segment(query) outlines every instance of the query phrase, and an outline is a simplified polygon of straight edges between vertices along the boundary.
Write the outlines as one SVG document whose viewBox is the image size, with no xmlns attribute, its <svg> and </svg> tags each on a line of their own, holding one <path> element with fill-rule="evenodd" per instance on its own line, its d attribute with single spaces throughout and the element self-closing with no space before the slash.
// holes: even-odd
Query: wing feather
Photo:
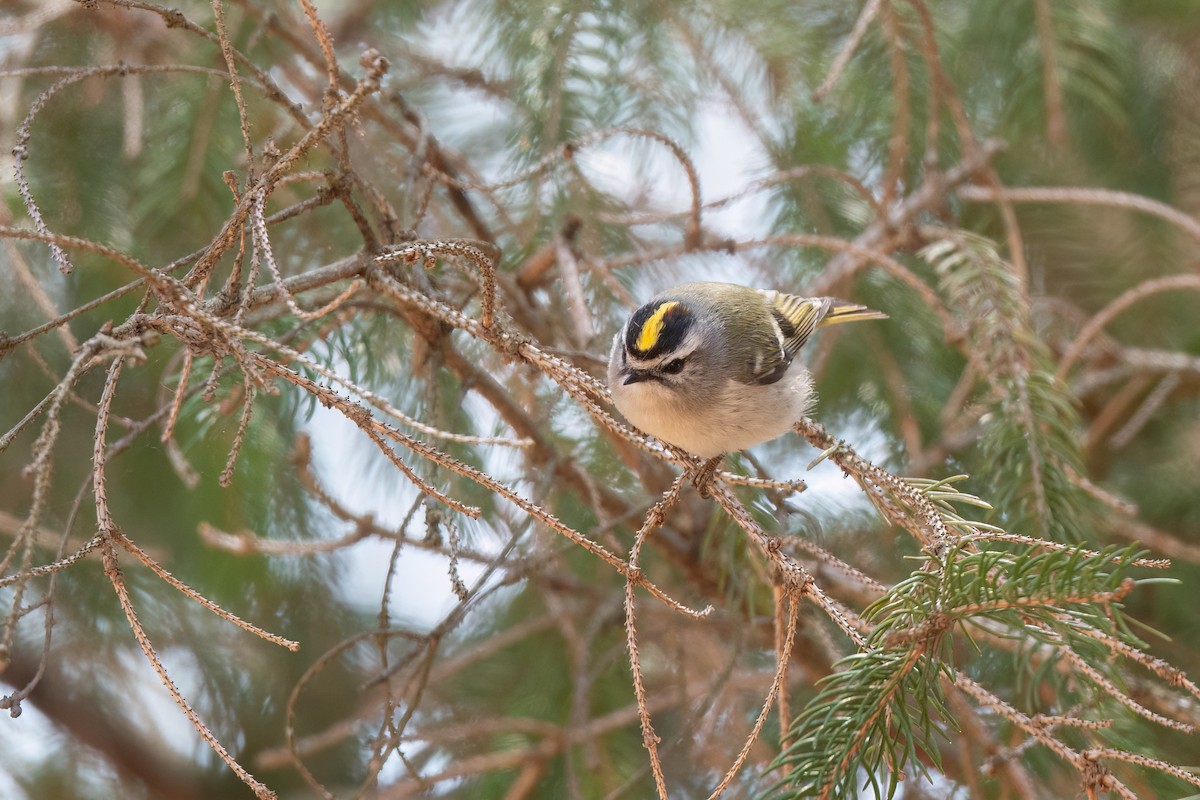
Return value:
<svg viewBox="0 0 1200 800">
<path fill-rule="evenodd" d="M 777 357 L 770 359 L 757 370 L 754 378 L 756 383 L 765 384 L 774 383 L 783 377 L 795 356 L 818 327 L 846 322 L 875 319 L 886 319 L 887 315 L 861 305 L 849 303 L 830 297 L 803 297 L 769 290 L 761 292 L 766 300 L 775 326 L 780 349 Z"/>
</svg>

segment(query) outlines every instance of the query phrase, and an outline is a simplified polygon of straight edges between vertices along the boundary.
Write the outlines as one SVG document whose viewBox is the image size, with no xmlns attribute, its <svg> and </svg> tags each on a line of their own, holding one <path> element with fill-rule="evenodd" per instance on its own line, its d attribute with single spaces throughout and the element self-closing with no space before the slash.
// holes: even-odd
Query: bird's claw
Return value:
<svg viewBox="0 0 1200 800">
<path fill-rule="evenodd" d="M 707 460 L 693 471 L 691 475 L 691 481 L 702 498 L 712 497 L 710 489 L 714 481 L 717 468 L 723 458 L 723 454 Z"/>
</svg>

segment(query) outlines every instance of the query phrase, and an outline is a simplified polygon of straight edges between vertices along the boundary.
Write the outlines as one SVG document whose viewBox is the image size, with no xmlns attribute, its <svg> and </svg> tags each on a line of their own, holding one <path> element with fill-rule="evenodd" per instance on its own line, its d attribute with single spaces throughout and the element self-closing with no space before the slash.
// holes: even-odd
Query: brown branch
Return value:
<svg viewBox="0 0 1200 800">
<path fill-rule="evenodd" d="M 1174 225 L 1200 242 L 1200 221 L 1171 206 L 1144 196 L 1127 192 L 1084 187 L 1034 187 L 964 186 L 957 193 L 964 201 L 989 202 L 1000 199 L 1016 203 L 1064 203 L 1084 205 L 1096 205 L 1128 209 L 1158 217 Z"/>
<path fill-rule="evenodd" d="M 106 707 L 112 698 L 107 690 L 97 697 L 84 694 L 76 677 L 52 668 L 43 672 L 27 699 L 73 741 L 82 744 L 101 756 L 123 780 L 138 782 L 149 795 L 164 800 L 205 800 L 204 777 L 195 765 L 169 751 L 160 737 L 142 735 L 130 720 Z M 36 666 L 18 649 L 11 652 L 3 674 L 3 680 L 11 685 L 29 685 L 40 665 Z"/>
<path fill-rule="evenodd" d="M 1053 146 L 1061 148 L 1067 141 L 1068 131 L 1064 112 L 1062 91 L 1057 72 L 1057 48 L 1054 31 L 1051 6 L 1048 0 L 1034 0 L 1034 8 L 1039 44 L 1042 60 L 1042 83 L 1048 139 Z"/>
<path fill-rule="evenodd" d="M 831 90 L 841 76 L 865 35 L 870 23 L 879 12 L 881 5 L 881 0 L 868 0 L 863 7 L 847 39 L 843 44 L 833 62 L 825 79 L 811 95 L 814 102 L 820 102 Z"/>
<path fill-rule="evenodd" d="M 869 261 L 861 253 L 890 252 L 907 239 L 910 233 L 910 228 L 921 215 L 937 209 L 945 202 L 945 198 L 982 170 L 987 169 L 992 159 L 1002 148 L 1001 142 L 987 141 L 975 150 L 966 154 L 962 160 L 947 172 L 930 172 L 921 184 L 886 214 L 877 218 L 853 241 L 854 251 L 848 250 L 830 261 L 808 288 L 815 295 L 830 294 Z"/>
<path fill-rule="evenodd" d="M 1091 318 L 1071 343 L 1060 361 L 1056 374 L 1056 379 L 1063 381 L 1073 365 L 1082 355 L 1088 344 L 1101 333 L 1107 324 L 1125 310 L 1144 299 L 1159 293 L 1181 290 L 1191 290 L 1200 291 L 1200 275 L 1184 274 L 1148 280 L 1128 290 Z"/>
</svg>

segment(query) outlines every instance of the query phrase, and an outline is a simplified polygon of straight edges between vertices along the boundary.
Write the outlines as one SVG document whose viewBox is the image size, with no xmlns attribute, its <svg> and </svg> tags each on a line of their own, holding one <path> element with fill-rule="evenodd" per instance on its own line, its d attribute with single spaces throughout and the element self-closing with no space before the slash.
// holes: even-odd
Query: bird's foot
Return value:
<svg viewBox="0 0 1200 800">
<path fill-rule="evenodd" d="M 707 460 L 700 466 L 693 471 L 691 475 L 691 480 L 702 498 L 707 498 L 711 496 L 710 489 L 715 478 L 716 470 L 724 456 L 723 454 Z"/>
</svg>

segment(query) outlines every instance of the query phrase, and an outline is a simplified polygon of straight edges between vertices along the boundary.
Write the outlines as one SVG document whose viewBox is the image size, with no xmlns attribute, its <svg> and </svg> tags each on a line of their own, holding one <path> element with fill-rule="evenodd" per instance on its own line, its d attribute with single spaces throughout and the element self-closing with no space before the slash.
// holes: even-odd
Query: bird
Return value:
<svg viewBox="0 0 1200 800">
<path fill-rule="evenodd" d="M 886 319 L 887 314 L 830 297 L 809 297 L 721 282 L 686 282 L 662 292 L 633 312 L 614 338 L 607 371 L 608 385 L 615 408 L 636 428 L 697 457 L 716 463 L 723 456 L 780 437 L 806 415 L 815 399 L 811 375 L 794 357 L 818 327 L 855 321 Z"/>
</svg>

